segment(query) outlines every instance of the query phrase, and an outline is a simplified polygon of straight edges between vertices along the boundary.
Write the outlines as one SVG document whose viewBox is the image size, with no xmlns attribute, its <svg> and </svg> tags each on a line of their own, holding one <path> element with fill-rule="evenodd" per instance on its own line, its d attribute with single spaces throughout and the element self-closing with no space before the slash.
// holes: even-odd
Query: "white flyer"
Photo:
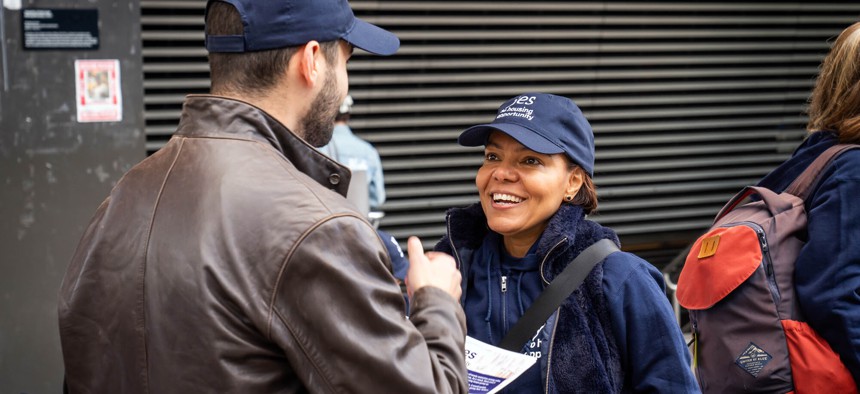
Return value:
<svg viewBox="0 0 860 394">
<path fill-rule="evenodd" d="M 114 59 L 106 60 L 83 60 L 79 59 L 75 61 L 77 122 L 117 122 L 122 120 L 122 99 L 120 77 L 120 67 L 119 60 Z"/>
<path fill-rule="evenodd" d="M 469 394 L 494 394 L 506 386 L 528 369 L 536 362 L 537 358 L 527 355 L 513 352 L 496 347 L 467 336 L 466 341 L 466 364 L 468 371 Z"/>
</svg>

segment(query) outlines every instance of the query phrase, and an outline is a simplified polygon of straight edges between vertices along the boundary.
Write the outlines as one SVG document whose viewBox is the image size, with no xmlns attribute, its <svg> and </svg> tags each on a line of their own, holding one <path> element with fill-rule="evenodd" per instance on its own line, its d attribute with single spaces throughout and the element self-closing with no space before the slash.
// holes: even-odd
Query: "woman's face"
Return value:
<svg viewBox="0 0 860 394">
<path fill-rule="evenodd" d="M 582 183 L 582 178 L 578 171 L 571 170 L 567 158 L 562 154 L 547 155 L 530 150 L 508 135 L 494 130 L 490 135 L 485 148 L 484 161 L 476 176 L 476 184 L 479 192 L 481 204 L 490 228 L 504 237 L 508 253 L 521 257 L 538 238 L 545 228 L 550 217 L 558 210 L 566 195 L 575 195 Z"/>
</svg>

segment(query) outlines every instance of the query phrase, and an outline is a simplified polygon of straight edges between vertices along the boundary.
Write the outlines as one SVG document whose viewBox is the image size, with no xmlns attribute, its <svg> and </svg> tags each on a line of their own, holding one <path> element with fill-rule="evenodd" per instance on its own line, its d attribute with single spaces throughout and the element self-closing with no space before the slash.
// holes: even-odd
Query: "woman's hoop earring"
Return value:
<svg viewBox="0 0 860 394">
<path fill-rule="evenodd" d="M 574 197 L 571 195 L 566 195 L 564 198 L 566 202 L 572 202 Z"/>
</svg>

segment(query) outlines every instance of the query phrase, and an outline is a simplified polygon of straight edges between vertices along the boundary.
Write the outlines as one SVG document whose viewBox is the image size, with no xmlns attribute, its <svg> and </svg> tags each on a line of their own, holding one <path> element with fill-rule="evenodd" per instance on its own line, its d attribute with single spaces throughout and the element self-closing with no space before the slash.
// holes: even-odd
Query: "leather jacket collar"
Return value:
<svg viewBox="0 0 860 394">
<path fill-rule="evenodd" d="M 254 140 L 269 144 L 279 152 L 299 170 L 322 185 L 345 196 L 351 176 L 349 169 L 321 153 L 265 112 L 249 103 L 224 97 L 208 95 L 188 95 L 185 101 L 176 135 L 216 138 L 236 138 Z"/>
</svg>

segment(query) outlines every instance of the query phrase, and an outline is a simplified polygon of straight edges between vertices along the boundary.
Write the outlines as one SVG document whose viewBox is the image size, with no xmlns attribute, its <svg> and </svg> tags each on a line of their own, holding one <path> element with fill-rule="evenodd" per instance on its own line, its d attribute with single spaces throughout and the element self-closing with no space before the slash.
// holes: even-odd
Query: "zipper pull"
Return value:
<svg viewBox="0 0 860 394">
<path fill-rule="evenodd" d="M 768 252 L 768 246 L 767 242 L 766 235 L 762 232 L 757 231 L 757 232 L 761 246 L 763 250 L 763 252 Z"/>
<path fill-rule="evenodd" d="M 507 291 L 507 276 L 501 276 L 501 292 L 503 292 L 503 293 Z"/>
</svg>

